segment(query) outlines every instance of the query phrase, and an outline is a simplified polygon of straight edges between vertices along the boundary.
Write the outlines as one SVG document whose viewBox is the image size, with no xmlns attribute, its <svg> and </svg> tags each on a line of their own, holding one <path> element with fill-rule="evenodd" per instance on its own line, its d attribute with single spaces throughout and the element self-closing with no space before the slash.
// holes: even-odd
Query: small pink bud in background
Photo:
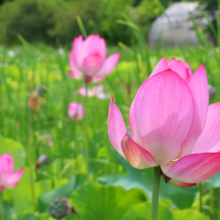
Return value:
<svg viewBox="0 0 220 220">
<path fill-rule="evenodd" d="M 95 96 L 100 99 L 107 99 L 111 97 L 110 94 L 107 94 L 103 93 L 103 89 L 104 87 L 103 85 L 99 85 L 90 89 L 88 89 L 88 97 L 91 97 Z M 86 96 L 86 89 L 87 88 L 83 87 L 79 89 L 78 92 L 81 96 Z"/>
<path fill-rule="evenodd" d="M 12 188 L 16 187 L 23 174 L 24 170 L 24 168 L 20 168 L 18 171 L 14 172 L 14 164 L 12 156 L 9 154 L 2 154 L 4 155 L 0 155 L 0 191 L 1 191 L 6 188 Z"/>
<path fill-rule="evenodd" d="M 105 40 L 98 35 L 89 35 L 84 41 L 82 36 L 76 37 L 74 39 L 72 49 L 69 55 L 69 61 L 71 69 L 68 73 L 71 78 L 78 79 L 84 78 L 85 83 L 94 82 L 99 82 L 105 78 L 114 68 L 120 58 L 120 54 L 116 53 L 111 55 L 106 59 L 106 45 Z"/>
<path fill-rule="evenodd" d="M 75 102 L 70 102 L 68 108 L 68 116 L 72 118 L 73 119 L 81 120 L 83 118 L 85 113 L 84 112 L 83 105 L 81 104 L 79 104 Z"/>
</svg>

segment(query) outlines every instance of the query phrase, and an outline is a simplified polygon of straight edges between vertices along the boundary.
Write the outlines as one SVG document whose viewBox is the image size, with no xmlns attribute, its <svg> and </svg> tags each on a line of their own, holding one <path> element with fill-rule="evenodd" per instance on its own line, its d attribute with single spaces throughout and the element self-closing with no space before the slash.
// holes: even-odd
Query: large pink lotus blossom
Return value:
<svg viewBox="0 0 220 220">
<path fill-rule="evenodd" d="M 24 170 L 24 168 L 20 168 L 18 171 L 14 172 L 14 164 L 12 156 L 9 154 L 2 154 L 4 155 L 0 155 L 0 191 L 4 190 L 6 188 L 12 188 L 16 187 L 23 174 Z"/>
<path fill-rule="evenodd" d="M 111 97 L 110 94 L 107 93 L 106 95 L 103 91 L 104 86 L 103 85 L 99 85 L 97 86 L 96 86 L 90 89 L 88 89 L 88 97 L 92 97 L 95 96 L 100 99 L 107 99 Z M 81 96 L 86 96 L 86 89 L 87 88 L 83 87 L 79 89 L 78 92 Z"/>
<path fill-rule="evenodd" d="M 73 119 L 77 119 L 78 121 L 82 119 L 83 118 L 85 113 L 83 107 L 83 105 L 79 103 L 74 102 L 70 102 L 68 106 L 68 116 L 72 118 Z"/>
<path fill-rule="evenodd" d="M 106 59 L 106 45 L 105 40 L 98 35 L 89 35 L 84 41 L 82 36 L 75 37 L 73 43 L 72 50 L 69 54 L 69 60 L 71 69 L 68 73 L 71 78 L 77 79 L 84 78 L 85 83 L 94 82 L 99 82 L 105 78 L 105 76 L 109 74 L 114 68 L 120 58 L 120 54 L 116 53 L 111 55 Z"/>
<path fill-rule="evenodd" d="M 131 133 L 131 138 L 127 133 L 125 124 L 121 113 L 119 109 L 112 99 L 110 103 L 108 121 L 108 131 L 110 142 L 119 153 L 134 167 L 140 169 L 151 167 L 160 166 L 163 172 L 167 177 L 171 178 L 171 182 L 177 186 L 186 187 L 192 186 L 209 178 L 216 174 L 220 169 L 220 102 L 209 105 L 209 97 L 207 77 L 203 63 L 193 74 L 187 62 L 183 63 L 180 60 L 172 59 L 168 62 L 164 56 L 157 65 L 150 76 L 141 86 L 138 90 L 130 109 L 129 118 Z"/>
</svg>

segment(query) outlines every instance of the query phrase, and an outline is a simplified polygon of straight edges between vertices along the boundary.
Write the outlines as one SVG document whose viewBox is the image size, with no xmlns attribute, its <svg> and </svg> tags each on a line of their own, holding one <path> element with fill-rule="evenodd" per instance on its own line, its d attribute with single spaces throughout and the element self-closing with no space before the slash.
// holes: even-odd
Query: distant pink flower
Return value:
<svg viewBox="0 0 220 220">
<path fill-rule="evenodd" d="M 4 190 L 6 188 L 12 188 L 16 187 L 23 174 L 24 170 L 24 168 L 20 168 L 18 171 L 14 172 L 14 164 L 12 156 L 9 154 L 2 154 L 4 155 L 0 155 L 0 191 Z"/>
<path fill-rule="evenodd" d="M 94 82 L 99 82 L 105 78 L 105 76 L 109 74 L 114 68 L 120 58 L 120 54 L 116 53 L 111 55 L 106 59 L 106 45 L 105 40 L 98 35 L 89 35 L 84 41 L 82 36 L 75 37 L 73 43 L 72 50 L 69 54 L 69 61 L 71 69 L 68 73 L 71 78 L 78 79 L 84 78 L 85 83 Z"/>
<path fill-rule="evenodd" d="M 84 116 L 85 113 L 84 112 L 83 105 L 81 104 L 79 104 L 75 102 L 71 102 L 70 104 L 69 102 L 68 111 L 68 116 L 72 118 L 73 119 L 81 120 Z"/>
<path fill-rule="evenodd" d="M 133 166 L 139 169 L 144 169 L 150 167 L 160 166 L 164 174 L 171 179 L 172 183 L 178 186 L 185 187 L 190 187 L 211 177 L 220 171 L 220 102 L 209 105 L 209 96 L 207 78 L 205 68 L 203 64 L 192 74 L 191 70 L 187 62 L 183 63 L 173 58 L 167 63 L 165 56 L 157 65 L 150 76 L 141 86 L 137 92 L 130 109 L 129 118 L 131 133 L 132 138 L 127 134 L 126 127 L 121 112 L 112 99 L 109 109 L 108 126 L 108 131 L 110 142 L 119 153 Z"/>
<path fill-rule="evenodd" d="M 103 85 L 99 85 L 90 89 L 88 89 L 88 97 L 91 97 L 95 96 L 100 99 L 106 99 L 110 98 L 110 94 L 107 94 L 103 93 L 103 87 L 104 89 Z M 81 87 L 78 91 L 78 93 L 82 96 L 86 96 L 86 89 L 84 86 L 82 89 Z"/>
</svg>

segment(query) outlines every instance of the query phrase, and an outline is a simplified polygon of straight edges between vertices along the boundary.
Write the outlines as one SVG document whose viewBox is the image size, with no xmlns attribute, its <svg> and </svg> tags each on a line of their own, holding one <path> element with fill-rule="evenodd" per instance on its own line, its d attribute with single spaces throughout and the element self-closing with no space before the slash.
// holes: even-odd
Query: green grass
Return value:
<svg viewBox="0 0 220 220">
<path fill-rule="evenodd" d="M 11 48 L 0 47 L 0 135 L 4 138 L 9 138 L 22 144 L 24 153 L 28 154 L 28 145 L 31 149 L 30 157 L 33 167 L 40 154 L 47 154 L 50 164 L 43 166 L 38 173 L 33 168 L 36 210 L 41 214 L 33 214 L 29 174 L 30 162 L 26 155 L 26 160 L 23 164 L 26 170 L 24 177 L 16 189 L 4 192 L 4 205 L 7 215 L 5 219 L 9 219 L 16 215 L 15 219 L 48 219 L 48 205 L 52 198 L 60 194 L 74 200 L 71 195 L 81 194 L 85 197 L 89 197 L 88 192 L 80 191 L 86 181 L 85 146 L 85 119 L 79 122 L 70 119 L 67 114 L 68 102 L 75 101 L 85 104 L 85 98 L 77 95 L 76 90 L 84 86 L 84 81 L 69 78 L 67 72 L 70 68 L 68 62 L 68 53 L 70 48 L 66 48 L 65 54 L 59 54 L 56 49 L 43 45 L 32 45 L 26 44 L 22 46 Z M 108 47 L 108 53 L 121 52 L 121 59 L 114 71 L 101 82 L 104 86 L 104 91 L 111 94 L 114 98 L 122 113 L 127 126 L 130 106 L 139 86 L 145 81 L 150 74 L 149 69 L 153 69 L 158 61 L 165 55 L 169 61 L 173 56 L 183 61 L 187 60 L 194 72 L 203 62 L 206 67 L 209 83 L 216 87 L 218 94 L 213 102 L 217 102 L 220 98 L 220 52 L 210 45 L 209 49 L 201 46 L 197 48 L 190 47 L 182 48 L 172 48 L 162 49 L 150 48 L 147 55 L 138 47 L 134 47 L 129 50 L 118 47 Z M 141 188 L 143 198 L 140 200 L 140 192 L 136 193 L 132 191 L 137 201 L 146 201 L 151 195 L 152 182 L 150 178 L 151 171 L 134 171 L 126 161 L 116 154 L 108 139 L 107 126 L 108 110 L 110 99 L 101 100 L 91 96 L 85 113 L 88 118 L 88 131 L 90 174 L 91 189 L 93 182 L 110 186 L 121 186 L 126 189 Z M 173 216 L 181 215 L 180 209 L 191 208 L 195 216 L 197 215 L 198 201 L 195 196 L 198 188 L 188 189 L 181 189 L 173 186 L 169 183 L 170 190 L 178 193 L 183 196 L 182 200 L 168 193 L 166 189 L 162 189 L 161 198 L 168 199 L 161 205 L 169 217 L 173 211 Z M 38 83 L 42 83 L 49 91 L 44 97 L 45 103 L 41 104 L 39 112 L 28 107 L 28 100 L 30 95 L 35 89 Z M 213 199 L 207 191 L 210 187 L 207 182 L 204 189 L 205 219 L 217 219 L 219 198 Z M 52 134 L 53 147 L 49 146 L 43 138 L 44 134 Z M 8 55 L 9 49 L 15 52 L 14 58 Z M 115 188 L 111 194 L 117 197 L 117 191 L 122 191 Z M 7 146 L 1 146 L 3 152 L 7 152 Z M 127 217 L 133 215 L 127 215 L 122 219 L 136 219 Z M 213 189 L 219 193 L 219 185 Z M 215 209 L 209 208 L 211 203 Z M 78 219 L 72 215 L 71 219 Z M 89 216 L 83 212 L 83 216 Z M 22 190 L 26 191 L 22 195 Z"/>
</svg>

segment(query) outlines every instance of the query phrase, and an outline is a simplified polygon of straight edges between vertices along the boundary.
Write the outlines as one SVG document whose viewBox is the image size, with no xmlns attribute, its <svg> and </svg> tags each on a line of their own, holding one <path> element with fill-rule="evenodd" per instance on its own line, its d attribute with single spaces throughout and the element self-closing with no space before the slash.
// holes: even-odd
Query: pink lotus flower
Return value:
<svg viewBox="0 0 220 220">
<path fill-rule="evenodd" d="M 24 170 L 24 168 L 20 168 L 18 171 L 14 172 L 14 164 L 12 156 L 9 154 L 2 154 L 4 155 L 0 155 L 0 191 L 4 190 L 6 188 L 12 188 L 16 187 L 23 174 Z"/>
<path fill-rule="evenodd" d="M 100 99 L 106 99 L 110 98 L 110 94 L 107 94 L 103 93 L 103 89 L 104 87 L 103 85 L 99 85 L 90 89 L 88 89 L 88 97 L 92 97 L 95 96 Z M 82 96 L 86 96 L 86 89 L 84 86 L 82 89 L 81 87 L 78 91 L 78 93 Z"/>
<path fill-rule="evenodd" d="M 84 41 L 82 36 L 75 37 L 73 43 L 72 50 L 69 54 L 69 60 L 71 69 L 68 73 L 71 78 L 78 79 L 84 78 L 85 83 L 94 82 L 99 82 L 105 78 L 105 76 L 109 74 L 114 68 L 120 58 L 120 54 L 116 53 L 111 55 L 106 59 L 106 45 L 105 40 L 98 35 L 89 35 Z"/>
<path fill-rule="evenodd" d="M 138 90 L 130 109 L 129 118 L 131 133 L 132 138 L 127 133 L 125 124 L 121 113 L 119 109 L 112 99 L 110 103 L 108 121 L 108 131 L 110 142 L 119 153 L 134 167 L 140 169 L 151 167 L 160 166 L 164 174 L 171 179 L 172 183 L 178 186 L 185 187 L 190 187 L 211 177 L 217 173 L 220 169 L 220 134 L 220 103 L 209 105 L 209 96 L 207 78 L 205 68 L 203 64 L 192 74 L 191 70 L 187 62 L 183 63 L 173 58 L 167 63 L 165 56 L 157 65 L 151 75 L 141 86 Z"/>
<path fill-rule="evenodd" d="M 68 116 L 72 118 L 73 119 L 81 120 L 83 118 L 85 113 L 84 112 L 83 105 L 81 104 L 79 104 L 75 102 L 70 102 L 68 108 Z"/>
</svg>

